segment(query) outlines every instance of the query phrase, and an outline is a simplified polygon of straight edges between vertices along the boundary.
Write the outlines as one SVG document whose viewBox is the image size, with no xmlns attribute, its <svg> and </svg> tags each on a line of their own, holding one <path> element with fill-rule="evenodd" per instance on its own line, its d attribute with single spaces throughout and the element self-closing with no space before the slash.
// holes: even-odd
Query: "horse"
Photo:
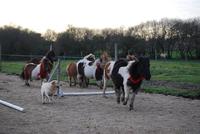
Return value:
<svg viewBox="0 0 200 134">
<path fill-rule="evenodd" d="M 77 63 L 73 62 L 69 64 L 66 69 L 66 74 L 68 75 L 69 79 L 69 85 L 71 88 L 72 84 L 72 78 L 74 82 L 74 86 L 76 86 L 77 80 L 77 69 L 76 64 Z"/>
<path fill-rule="evenodd" d="M 111 61 L 111 57 L 109 55 L 105 50 L 101 55 L 100 58 L 100 65 L 102 69 L 104 68 L 107 62 Z"/>
<path fill-rule="evenodd" d="M 106 97 L 105 93 L 107 86 L 107 81 L 111 79 L 111 75 L 112 71 L 115 61 L 110 61 L 106 63 L 103 70 L 103 97 Z"/>
<path fill-rule="evenodd" d="M 87 87 L 89 83 L 89 79 L 95 79 L 96 81 L 97 86 L 99 86 L 101 90 L 103 87 L 102 79 L 103 75 L 103 70 L 100 65 L 101 65 L 100 63 L 100 59 L 98 59 L 93 62 L 91 61 L 86 61 L 85 64 L 84 69 L 83 67 L 84 75 L 85 79 L 86 77 L 86 85 Z"/>
<path fill-rule="evenodd" d="M 103 71 L 103 97 L 106 97 L 105 93 L 107 86 L 107 81 L 111 79 L 111 75 L 115 62 L 116 61 L 108 61 L 105 65 Z M 124 60 L 130 61 L 135 60 L 137 60 L 136 56 L 129 54 L 128 54 Z"/>
<path fill-rule="evenodd" d="M 141 85 L 143 80 L 150 80 L 151 76 L 150 69 L 150 63 L 149 58 L 145 57 L 140 57 L 136 60 L 129 61 L 122 59 L 121 59 L 115 62 L 113 68 L 111 75 L 111 78 L 114 84 L 114 87 L 117 98 L 117 103 L 120 103 L 120 99 L 122 100 L 124 105 L 126 105 L 128 101 L 129 97 L 129 90 L 132 89 L 133 94 L 130 102 L 129 109 L 129 110 L 133 110 L 133 106 L 135 98 L 136 95 Z M 120 98 L 121 96 L 121 91 L 122 93 L 122 98 Z"/>
<path fill-rule="evenodd" d="M 30 86 L 29 81 L 30 80 L 34 79 L 37 80 L 41 79 L 42 80 L 46 78 L 48 80 L 49 75 L 51 71 L 52 67 L 53 66 L 51 62 L 48 58 L 44 57 L 43 57 L 40 62 L 39 64 L 29 63 L 27 63 L 23 69 L 23 70 L 20 76 L 24 81 L 25 79 L 25 85 Z"/>
<path fill-rule="evenodd" d="M 166 54 L 168 53 L 161 53 L 160 55 L 161 59 L 166 59 L 168 55 Z"/>
<path fill-rule="evenodd" d="M 83 57 L 84 58 L 80 60 L 76 63 L 77 71 L 77 79 L 80 87 L 86 87 L 88 84 L 89 83 L 87 78 L 85 77 L 84 72 L 84 67 L 87 61 L 88 62 L 89 61 L 94 62 L 95 60 L 95 55 L 94 55 L 91 53 L 87 55 Z"/>
<path fill-rule="evenodd" d="M 87 87 L 89 83 L 89 79 L 95 79 L 97 84 L 100 88 L 101 90 L 103 87 L 103 69 L 106 63 L 111 59 L 107 52 L 103 52 L 100 57 L 100 59 L 95 60 L 94 56 L 91 55 L 91 54 L 84 57 L 82 60 L 78 61 L 77 65 L 78 71 L 78 75 L 79 85 L 82 86 Z M 87 57 L 94 57 L 89 59 Z"/>
<path fill-rule="evenodd" d="M 48 51 L 45 55 L 45 57 L 49 59 L 53 65 L 53 62 L 57 60 L 55 53 L 53 50 Z M 36 58 L 34 58 L 26 62 L 29 63 L 40 64 L 40 62 L 42 58 L 38 57 Z"/>
</svg>

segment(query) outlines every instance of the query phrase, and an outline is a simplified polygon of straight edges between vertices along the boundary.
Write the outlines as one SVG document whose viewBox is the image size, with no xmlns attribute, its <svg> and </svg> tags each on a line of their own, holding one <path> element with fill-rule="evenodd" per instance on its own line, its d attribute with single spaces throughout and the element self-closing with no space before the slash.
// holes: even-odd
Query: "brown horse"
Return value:
<svg viewBox="0 0 200 134">
<path fill-rule="evenodd" d="M 30 86 L 29 82 L 28 81 L 33 79 L 37 80 L 41 79 L 42 80 L 46 78 L 48 80 L 49 75 L 53 66 L 51 62 L 48 58 L 44 57 L 43 57 L 40 62 L 40 64 L 28 63 L 27 63 L 23 69 L 23 70 L 20 77 L 24 80 L 25 80 L 25 85 Z"/>
<path fill-rule="evenodd" d="M 111 57 L 109 55 L 105 50 L 101 55 L 100 58 L 100 66 L 103 70 L 107 62 L 111 61 Z"/>
<path fill-rule="evenodd" d="M 52 65 L 53 63 L 53 62 L 57 60 L 56 57 L 55 52 L 52 50 L 51 50 L 47 52 L 45 56 L 47 58 L 51 61 Z M 29 63 L 40 64 L 40 62 L 42 58 L 43 57 L 36 57 L 38 58 L 34 58 L 26 62 Z"/>
<path fill-rule="evenodd" d="M 69 85 L 71 88 L 72 84 L 72 79 L 73 77 L 74 85 L 75 86 L 76 86 L 77 80 L 77 70 L 76 63 L 73 62 L 69 64 L 66 69 L 66 72 L 68 76 L 69 80 Z"/>
</svg>

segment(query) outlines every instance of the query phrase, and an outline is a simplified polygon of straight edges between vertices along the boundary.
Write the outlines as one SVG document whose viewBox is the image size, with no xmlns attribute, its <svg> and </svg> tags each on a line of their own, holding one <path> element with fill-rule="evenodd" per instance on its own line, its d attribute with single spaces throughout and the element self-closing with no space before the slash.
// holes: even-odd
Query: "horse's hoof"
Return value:
<svg viewBox="0 0 200 134">
<path fill-rule="evenodd" d="M 127 105 L 127 101 L 125 101 L 124 100 L 123 105 Z"/>
<path fill-rule="evenodd" d="M 122 96 L 121 101 L 124 102 L 125 100 L 124 96 L 123 98 Z"/>
<path fill-rule="evenodd" d="M 30 84 L 29 83 L 25 83 L 25 85 L 30 87 Z"/>
<path fill-rule="evenodd" d="M 130 105 L 129 110 L 129 111 L 133 110 L 136 111 L 133 107 L 133 105 Z"/>
<path fill-rule="evenodd" d="M 117 98 L 117 103 L 120 104 L 120 98 Z"/>
<path fill-rule="evenodd" d="M 136 111 L 133 107 L 129 107 L 129 111 L 133 110 L 133 111 L 137 112 Z"/>
<path fill-rule="evenodd" d="M 108 98 L 104 93 L 103 97 L 107 99 Z"/>
</svg>

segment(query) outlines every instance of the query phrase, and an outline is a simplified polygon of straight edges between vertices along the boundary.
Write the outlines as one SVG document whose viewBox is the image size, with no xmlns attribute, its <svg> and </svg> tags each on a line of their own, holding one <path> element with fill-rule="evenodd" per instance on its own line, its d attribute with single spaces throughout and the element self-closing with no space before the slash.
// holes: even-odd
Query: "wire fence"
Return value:
<svg viewBox="0 0 200 134">
<path fill-rule="evenodd" d="M 34 58 L 41 58 L 45 55 L 24 55 L 10 54 L 2 54 L 1 56 L 1 60 L 4 61 L 25 61 L 30 60 Z M 77 56 L 78 57 L 72 56 L 56 56 L 60 59 L 65 60 L 78 60 L 82 58 L 83 57 L 79 57 Z"/>
</svg>

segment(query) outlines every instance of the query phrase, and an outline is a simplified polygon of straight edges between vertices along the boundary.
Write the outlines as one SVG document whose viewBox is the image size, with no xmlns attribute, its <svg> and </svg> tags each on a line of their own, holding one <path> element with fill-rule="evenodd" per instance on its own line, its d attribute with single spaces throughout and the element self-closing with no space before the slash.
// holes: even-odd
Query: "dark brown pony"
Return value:
<svg viewBox="0 0 200 134">
<path fill-rule="evenodd" d="M 47 58 L 45 57 L 43 57 L 40 62 L 39 64 L 29 63 L 27 63 L 23 69 L 23 70 L 20 77 L 24 80 L 25 80 L 25 85 L 30 86 L 29 81 L 30 80 L 34 79 L 37 80 L 41 80 L 46 79 L 48 80 L 49 75 L 53 66 L 52 62 Z"/>
<path fill-rule="evenodd" d="M 76 86 L 77 80 L 77 70 L 76 63 L 73 62 L 69 64 L 66 69 L 66 72 L 68 76 L 69 80 L 69 85 L 71 88 L 72 84 L 72 80 L 73 78 L 74 86 Z"/>
<path fill-rule="evenodd" d="M 56 57 L 55 52 L 52 50 L 48 51 L 45 55 L 45 57 L 49 59 L 53 65 L 53 62 L 57 60 Z M 40 57 L 36 57 L 38 58 L 34 58 L 26 62 L 29 63 L 40 64 L 40 62 L 42 58 Z"/>
</svg>

